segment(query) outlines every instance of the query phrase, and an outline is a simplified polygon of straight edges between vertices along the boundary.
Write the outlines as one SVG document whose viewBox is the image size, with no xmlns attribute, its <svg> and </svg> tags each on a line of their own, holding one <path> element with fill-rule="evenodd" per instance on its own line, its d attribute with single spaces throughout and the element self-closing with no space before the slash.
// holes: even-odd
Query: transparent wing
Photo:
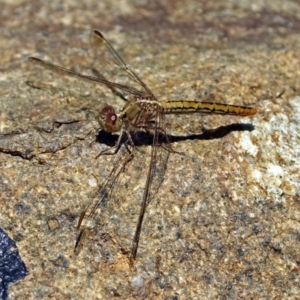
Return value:
<svg viewBox="0 0 300 300">
<path fill-rule="evenodd" d="M 29 61 L 51 71 L 52 71 L 60 75 L 68 76 L 77 78 L 86 81 L 98 84 L 103 84 L 109 87 L 109 88 L 118 89 L 129 93 L 138 97 L 144 98 L 143 97 L 143 93 L 133 87 L 122 84 L 120 84 L 106 80 L 105 77 L 92 76 L 81 74 L 77 72 L 68 69 L 42 60 L 38 58 L 33 57 L 29 57 Z"/>
<path fill-rule="evenodd" d="M 161 111 L 157 111 L 154 123 L 150 123 L 154 126 L 149 127 L 148 129 L 153 132 L 153 140 L 151 149 L 150 160 L 148 168 L 146 181 L 142 200 L 141 204 L 140 211 L 135 232 L 132 245 L 132 255 L 133 261 L 136 257 L 144 218 L 146 212 L 146 208 L 153 198 L 157 193 L 164 179 L 165 172 L 167 167 L 167 163 L 169 155 L 172 150 L 170 145 L 165 131 L 164 116 Z M 147 129 L 147 123 L 144 128 Z"/>
<path fill-rule="evenodd" d="M 33 57 L 29 57 L 29 61 L 53 72 L 63 75 L 74 77 L 86 81 L 105 85 L 115 92 L 116 89 L 120 90 L 126 94 L 133 95 L 138 98 L 143 99 L 156 99 L 154 95 L 146 85 L 137 75 L 122 59 L 104 37 L 98 30 L 94 30 L 92 34 L 92 45 L 96 57 L 94 67 L 94 72 L 95 76 L 85 75 L 40 59 Z M 99 62 L 97 65 L 96 61 Z"/>
<path fill-rule="evenodd" d="M 107 177 L 101 185 L 100 185 L 95 197 L 94 198 L 80 216 L 77 228 L 80 230 L 78 237 L 76 241 L 74 252 L 78 255 L 85 243 L 85 241 L 90 233 L 90 231 L 96 227 L 98 220 L 101 216 L 105 207 L 109 203 L 113 202 L 115 197 L 115 191 L 120 184 L 121 174 L 125 169 L 128 163 L 133 159 L 133 155 L 134 147 L 130 145 L 129 140 L 121 145 L 118 151 L 108 163 Z"/>
<path fill-rule="evenodd" d="M 93 49 L 95 57 L 94 61 L 94 69 L 103 76 L 106 80 L 124 85 L 130 86 L 139 91 L 138 97 L 148 99 L 156 99 L 153 93 L 131 68 L 130 68 L 118 54 L 111 45 L 105 38 L 100 31 L 94 30 L 91 35 L 91 42 Z"/>
</svg>

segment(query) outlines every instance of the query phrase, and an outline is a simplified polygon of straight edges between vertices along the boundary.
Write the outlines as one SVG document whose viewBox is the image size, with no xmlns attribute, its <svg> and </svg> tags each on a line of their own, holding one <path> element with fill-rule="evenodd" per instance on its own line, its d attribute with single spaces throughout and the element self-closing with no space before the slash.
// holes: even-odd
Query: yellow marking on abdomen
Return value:
<svg viewBox="0 0 300 300">
<path fill-rule="evenodd" d="M 254 107 L 250 107 L 233 105 L 218 103 L 206 102 L 195 101 L 173 100 L 164 100 L 160 102 L 164 109 L 164 114 L 181 114 L 196 113 L 217 114 L 232 115 L 249 116 L 254 115 L 258 110 Z"/>
</svg>

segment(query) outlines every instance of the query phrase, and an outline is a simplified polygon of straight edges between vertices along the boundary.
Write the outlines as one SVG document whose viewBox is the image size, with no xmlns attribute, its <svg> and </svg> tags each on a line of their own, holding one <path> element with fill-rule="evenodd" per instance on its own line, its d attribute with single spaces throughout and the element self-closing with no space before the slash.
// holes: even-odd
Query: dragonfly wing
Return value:
<svg viewBox="0 0 300 300">
<path fill-rule="evenodd" d="M 147 207 L 157 193 L 164 179 L 164 177 L 170 152 L 168 149 L 171 149 L 168 139 L 165 133 L 164 115 L 159 110 L 155 118 L 154 131 L 151 125 L 151 129 L 153 132 L 153 141 L 151 147 L 151 154 L 147 174 L 146 182 L 142 200 L 141 204 L 140 211 L 134 236 L 132 246 L 132 258 L 135 259 L 136 257 L 139 244 L 140 236 L 142 229 L 143 222 Z"/>
<path fill-rule="evenodd" d="M 100 31 L 94 30 L 91 35 L 91 43 L 93 48 L 94 56 L 94 69 L 104 78 L 109 81 L 132 87 L 135 91 L 130 94 L 133 94 L 139 98 L 147 98 L 156 99 L 151 91 L 146 85 L 138 76 L 125 62 L 105 38 Z"/>
<path fill-rule="evenodd" d="M 134 147 L 130 145 L 129 140 L 122 145 L 118 151 L 109 162 L 108 165 L 107 176 L 103 183 L 99 187 L 98 191 L 93 199 L 82 213 L 78 223 L 78 228 L 80 232 L 77 239 L 74 251 L 76 255 L 80 252 L 85 243 L 85 240 L 89 237 L 91 241 L 90 232 L 94 229 L 96 230 L 99 224 L 99 223 L 103 225 L 107 220 L 110 216 L 105 216 L 105 210 L 108 215 L 107 206 L 112 205 L 116 205 L 116 198 L 117 196 L 116 191 L 120 184 L 122 178 L 121 174 L 125 169 L 128 163 L 132 160 Z"/>
</svg>

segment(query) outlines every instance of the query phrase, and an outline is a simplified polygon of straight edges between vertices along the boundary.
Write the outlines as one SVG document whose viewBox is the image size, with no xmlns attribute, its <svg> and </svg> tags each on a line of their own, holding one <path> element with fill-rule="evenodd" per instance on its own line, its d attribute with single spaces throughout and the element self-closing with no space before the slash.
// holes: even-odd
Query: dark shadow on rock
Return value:
<svg viewBox="0 0 300 300">
<path fill-rule="evenodd" d="M 160 140 L 163 144 L 168 141 L 171 143 L 188 140 L 203 140 L 218 139 L 223 137 L 232 132 L 237 131 L 252 131 L 255 129 L 253 124 L 249 123 L 236 123 L 224 126 L 213 129 L 206 130 L 204 129 L 202 133 L 183 136 L 166 135 L 168 136 L 161 135 Z M 96 142 L 104 144 L 111 147 L 115 146 L 119 136 L 118 135 L 109 133 L 101 130 L 96 137 Z M 138 146 L 148 146 L 152 145 L 153 141 L 153 135 L 147 132 L 140 131 L 132 137 L 135 145 Z M 123 141 L 124 141 L 128 138 L 124 134 Z"/>
</svg>

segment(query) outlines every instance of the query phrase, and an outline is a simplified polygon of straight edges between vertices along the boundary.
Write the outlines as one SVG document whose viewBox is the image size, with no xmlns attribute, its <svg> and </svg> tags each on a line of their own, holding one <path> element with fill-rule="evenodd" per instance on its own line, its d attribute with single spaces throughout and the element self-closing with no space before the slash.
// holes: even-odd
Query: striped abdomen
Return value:
<svg viewBox="0 0 300 300">
<path fill-rule="evenodd" d="M 164 114 L 181 114 L 198 113 L 215 114 L 234 115 L 245 116 L 249 116 L 254 115 L 257 111 L 257 109 L 253 107 L 239 106 L 219 103 L 205 102 L 195 101 L 173 100 L 165 100 L 160 102 L 160 103 L 164 109 Z"/>
</svg>

